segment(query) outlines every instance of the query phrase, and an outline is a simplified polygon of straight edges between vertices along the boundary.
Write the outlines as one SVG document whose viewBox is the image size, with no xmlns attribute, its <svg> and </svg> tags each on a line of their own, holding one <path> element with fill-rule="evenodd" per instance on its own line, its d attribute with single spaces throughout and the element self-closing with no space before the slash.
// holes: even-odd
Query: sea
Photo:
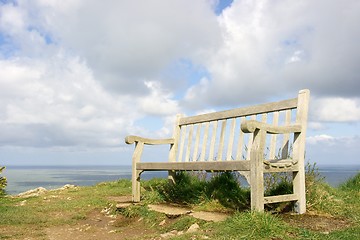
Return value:
<svg viewBox="0 0 360 240">
<path fill-rule="evenodd" d="M 6 193 L 10 195 L 15 195 L 28 190 L 34 189 L 39 187 L 43 187 L 49 190 L 58 188 L 63 186 L 66 184 L 72 184 L 78 186 L 90 186 L 101 182 L 114 181 L 121 179 L 131 179 L 131 166 L 6 166 L 6 168 L 3 172 L 2 175 L 6 177 L 8 182 L 6 189 Z M 336 187 L 348 179 L 360 172 L 360 165 L 317 165 L 318 172 L 330 186 Z M 168 172 L 144 172 L 142 175 L 142 179 L 161 178 L 166 178 Z"/>
</svg>

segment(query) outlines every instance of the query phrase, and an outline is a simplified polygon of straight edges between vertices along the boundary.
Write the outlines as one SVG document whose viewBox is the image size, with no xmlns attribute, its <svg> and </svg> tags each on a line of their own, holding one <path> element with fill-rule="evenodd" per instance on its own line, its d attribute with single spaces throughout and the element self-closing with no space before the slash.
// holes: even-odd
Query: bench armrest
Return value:
<svg viewBox="0 0 360 240">
<path fill-rule="evenodd" d="M 148 145 L 152 145 L 167 144 L 174 144 L 174 142 L 175 142 L 173 138 L 165 139 L 153 139 L 145 138 L 137 136 L 130 135 L 125 138 L 125 143 L 130 144 L 132 144 L 136 142 L 141 142 Z"/>
<path fill-rule="evenodd" d="M 293 125 L 283 126 L 276 126 L 254 120 L 250 120 L 243 122 L 241 125 L 241 130 L 245 133 L 251 133 L 255 132 L 256 129 L 263 130 L 270 134 L 279 134 L 296 133 L 301 132 L 302 128 L 302 126 L 297 124 Z"/>
</svg>

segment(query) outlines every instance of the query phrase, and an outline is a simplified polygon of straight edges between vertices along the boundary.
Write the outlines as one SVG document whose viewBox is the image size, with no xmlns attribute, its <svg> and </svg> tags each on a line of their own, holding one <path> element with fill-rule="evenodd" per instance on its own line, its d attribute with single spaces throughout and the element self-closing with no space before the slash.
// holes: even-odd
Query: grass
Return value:
<svg viewBox="0 0 360 240">
<path fill-rule="evenodd" d="M 131 182 L 127 180 L 121 180 L 114 182 L 108 182 L 89 187 L 82 187 L 60 191 L 50 191 L 38 197 L 22 198 L 0 197 L 0 239 L 47 239 L 47 229 L 54 227 L 64 228 L 68 226 L 81 227 L 86 222 L 92 222 L 91 213 L 99 212 L 105 208 L 110 208 L 110 213 L 119 216 L 114 225 L 118 239 L 153 239 L 164 233 L 174 230 L 186 232 L 180 236 L 174 236 L 169 239 L 201 239 L 205 236 L 211 239 L 360 239 L 360 173 L 342 184 L 337 189 L 327 185 L 317 173 L 315 166 L 307 166 L 307 207 L 308 213 L 304 215 L 292 215 L 271 211 L 260 213 L 250 212 L 247 206 L 249 199 L 249 190 L 239 187 L 237 174 L 228 173 L 198 178 L 193 174 L 179 173 L 176 178 L 177 185 L 169 185 L 165 179 L 156 179 L 144 181 L 142 193 L 144 198 L 141 205 L 132 205 L 127 208 L 116 211 L 114 201 L 109 196 L 131 195 Z M 198 210 L 229 212 L 233 215 L 223 222 L 205 222 L 189 216 L 185 216 L 170 220 L 163 214 L 150 211 L 146 205 L 150 203 L 167 202 L 184 204 Z M 200 232 L 194 233 L 186 233 L 187 229 L 194 223 L 200 224 Z M 278 192 L 287 191 L 288 186 L 281 181 L 278 186 L 274 187 L 272 191 Z M 325 225 L 325 229 L 317 229 L 313 226 L 322 221 Z M 163 220 L 167 220 L 165 226 L 159 225 Z M 144 229 L 150 230 L 148 234 L 143 233 Z M 333 228 L 325 224 L 335 224 Z"/>
</svg>

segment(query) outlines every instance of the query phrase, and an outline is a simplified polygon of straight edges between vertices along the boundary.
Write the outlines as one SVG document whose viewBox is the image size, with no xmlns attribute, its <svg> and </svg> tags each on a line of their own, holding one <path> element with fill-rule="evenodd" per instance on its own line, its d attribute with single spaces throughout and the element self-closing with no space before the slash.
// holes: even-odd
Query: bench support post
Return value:
<svg viewBox="0 0 360 240">
<path fill-rule="evenodd" d="M 293 173 L 293 188 L 294 194 L 298 195 L 298 200 L 295 204 L 295 210 L 298 214 L 302 214 L 306 212 L 306 201 L 305 178 L 305 168 L 304 164 L 305 158 L 305 140 L 307 124 L 308 113 L 308 109 L 310 94 L 310 90 L 300 90 L 298 98 L 297 113 L 296 122 L 302 126 L 301 133 L 295 133 L 294 138 L 294 144 L 293 155 L 298 158 L 298 167 L 299 171 Z"/>
<path fill-rule="evenodd" d="M 143 151 L 144 143 L 140 142 L 137 142 L 135 146 L 135 148 L 132 159 L 132 201 L 135 202 L 140 202 L 140 176 L 142 171 L 137 170 L 136 167 L 137 163 L 140 162 L 141 156 Z"/>
<path fill-rule="evenodd" d="M 263 164 L 263 151 L 266 134 L 263 130 L 257 130 L 254 132 L 253 145 L 250 154 L 250 176 L 251 198 L 251 210 L 256 211 L 262 212 L 264 209 L 264 187 Z"/>
</svg>

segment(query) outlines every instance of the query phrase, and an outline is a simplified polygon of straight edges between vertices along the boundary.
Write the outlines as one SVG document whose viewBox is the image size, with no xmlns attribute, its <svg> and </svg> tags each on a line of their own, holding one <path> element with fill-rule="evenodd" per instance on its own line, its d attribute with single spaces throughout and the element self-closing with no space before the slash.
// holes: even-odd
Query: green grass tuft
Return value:
<svg viewBox="0 0 360 240">
<path fill-rule="evenodd" d="M 360 187 L 360 173 L 357 174 L 340 185 L 340 189 L 347 191 L 359 191 Z"/>
</svg>

